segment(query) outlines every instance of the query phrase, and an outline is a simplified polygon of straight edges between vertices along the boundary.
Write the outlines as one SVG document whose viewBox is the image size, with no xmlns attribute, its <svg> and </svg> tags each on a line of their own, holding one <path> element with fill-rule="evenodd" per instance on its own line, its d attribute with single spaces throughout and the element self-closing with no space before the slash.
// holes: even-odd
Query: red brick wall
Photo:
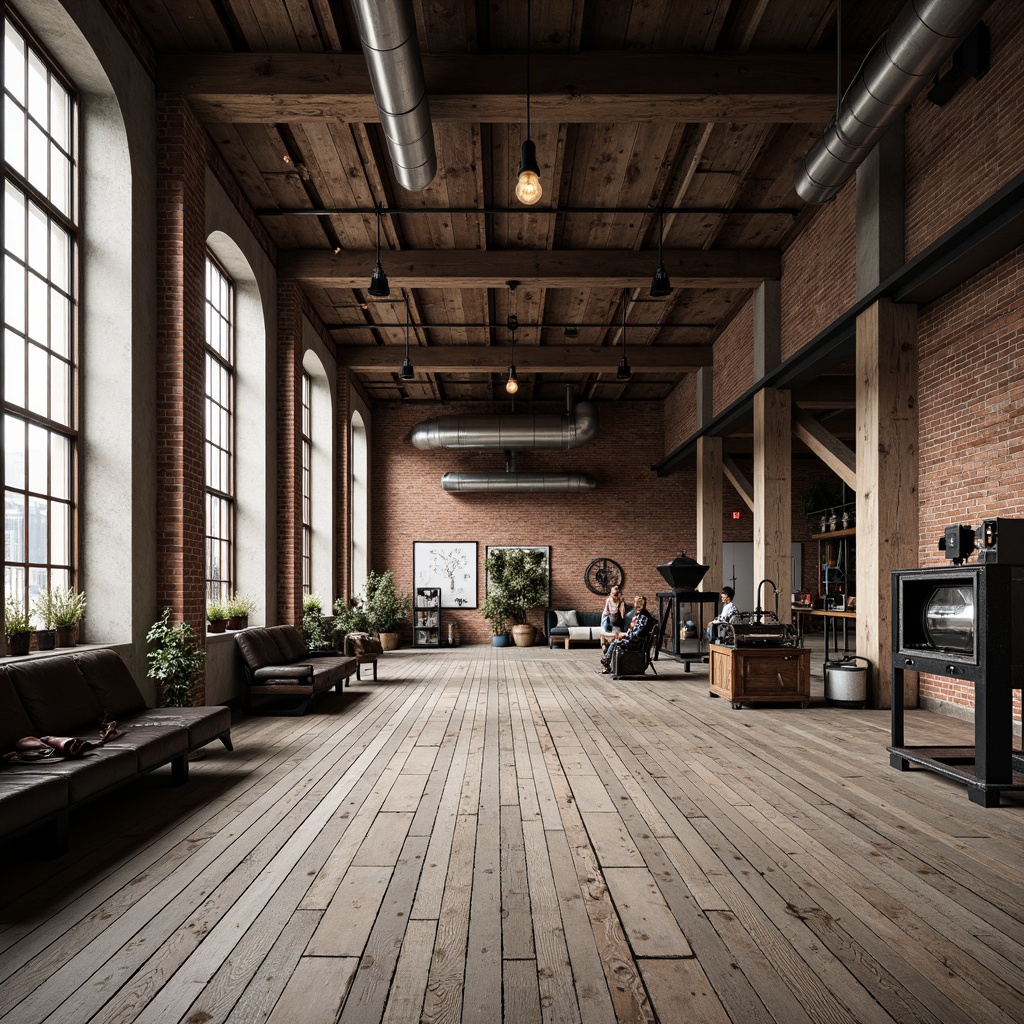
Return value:
<svg viewBox="0 0 1024 1024">
<path fill-rule="evenodd" d="M 753 385 L 753 302 L 751 297 L 714 343 L 713 398 L 714 415 L 720 413 L 749 388 Z"/>
<path fill-rule="evenodd" d="M 302 532 L 301 505 L 301 459 L 302 375 L 301 362 L 303 326 L 301 292 L 297 281 L 281 279 L 278 283 L 278 385 L 277 389 L 278 475 L 277 519 L 278 555 L 278 616 L 282 623 L 301 624 L 302 606 L 301 550 Z"/>
<path fill-rule="evenodd" d="M 586 494 L 533 493 L 520 495 L 450 494 L 441 490 L 440 477 L 445 471 L 503 471 L 503 452 L 419 451 L 409 440 L 412 426 L 436 415 L 497 412 L 493 405 L 376 405 L 371 426 L 372 502 L 372 568 L 378 571 L 393 567 L 399 589 L 410 594 L 413 586 L 413 541 L 476 541 L 478 545 L 478 600 L 482 607 L 484 595 L 483 565 L 486 545 L 551 545 L 552 607 L 600 610 L 603 599 L 589 592 L 582 581 L 585 568 L 594 557 L 611 557 L 624 567 L 627 593 L 643 592 L 655 603 L 654 595 L 666 585 L 655 567 L 684 550 L 695 551 L 695 482 L 692 470 L 659 479 L 649 469 L 664 453 L 662 405 L 650 403 L 619 403 L 598 405 L 598 435 L 592 443 L 570 451 L 533 451 L 518 454 L 520 471 L 581 471 L 595 476 L 598 488 Z M 480 609 L 444 611 L 458 623 L 463 642 L 490 642 L 490 628 Z M 540 414 L 561 413 L 561 406 L 530 409 Z M 541 627 L 544 613 L 538 610 L 529 619 Z M 411 643 L 411 628 L 405 627 L 402 642 Z"/>
<path fill-rule="evenodd" d="M 1020 76 L 1024 61 L 1024 6 L 1017 0 L 998 0 L 984 16 L 991 33 L 991 70 L 980 80 L 971 79 L 945 107 L 936 107 L 922 94 L 910 108 L 906 120 L 906 253 L 910 260 L 1024 168 L 1024 85 Z"/>
<path fill-rule="evenodd" d="M 664 405 L 664 421 L 665 455 L 669 454 L 692 435 L 696 429 L 696 395 L 695 390 L 696 374 L 688 374 L 669 396 Z"/>
</svg>

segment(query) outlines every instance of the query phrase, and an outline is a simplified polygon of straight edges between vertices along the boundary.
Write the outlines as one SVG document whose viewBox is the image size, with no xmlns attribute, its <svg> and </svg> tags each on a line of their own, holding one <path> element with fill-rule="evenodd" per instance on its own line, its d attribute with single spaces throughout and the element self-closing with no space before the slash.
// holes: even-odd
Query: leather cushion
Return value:
<svg viewBox="0 0 1024 1024">
<path fill-rule="evenodd" d="M 189 739 L 187 730 L 184 726 L 168 723 L 157 725 L 134 724 L 120 725 L 123 735 L 107 743 L 103 749 L 109 750 L 124 749 L 134 751 L 137 758 L 138 771 L 147 771 L 160 766 L 188 752 Z"/>
<path fill-rule="evenodd" d="M 22 703 L 34 726 L 31 735 L 52 735 L 65 736 L 83 734 L 84 738 L 91 739 L 97 730 L 103 716 L 99 700 L 86 681 L 73 656 L 63 655 L 36 659 L 29 663 L 8 664 L 7 672 Z"/>
<path fill-rule="evenodd" d="M 0 668 L 0 754 L 14 749 L 14 745 L 18 739 L 35 734 L 36 728 L 23 706 L 5 669 Z"/>
<path fill-rule="evenodd" d="M 238 647 L 248 667 L 253 671 L 264 666 L 283 663 L 292 660 L 284 656 L 271 630 L 266 628 L 253 628 L 238 633 L 235 638 Z"/>
<path fill-rule="evenodd" d="M 64 810 L 68 805 L 68 782 L 65 777 L 10 773 L 0 767 L 0 836 L 10 835 L 37 822 L 41 819 Z"/>
<path fill-rule="evenodd" d="M 95 650 L 84 652 L 76 652 L 73 657 L 88 684 L 96 695 L 105 717 L 117 720 L 146 707 L 145 700 L 123 660 L 112 650 Z"/>
<path fill-rule="evenodd" d="M 290 625 L 274 626 L 270 630 L 274 635 L 275 640 L 286 660 L 291 661 L 307 657 L 309 653 L 306 643 L 301 633 L 296 627 Z"/>
<path fill-rule="evenodd" d="M 17 762 L 4 764 L 3 772 L 5 776 L 9 772 L 16 776 L 42 776 L 67 780 L 68 800 L 72 804 L 91 797 L 108 788 L 138 775 L 136 754 L 133 750 L 100 748 L 88 752 L 79 760 L 53 760 L 25 763 Z"/>
<path fill-rule="evenodd" d="M 132 717 L 126 724 L 131 726 L 162 725 L 180 725 L 187 730 L 189 751 L 193 751 L 222 735 L 230 734 L 231 716 L 229 708 L 222 706 L 184 708 L 162 708 L 148 709 Z"/>
</svg>

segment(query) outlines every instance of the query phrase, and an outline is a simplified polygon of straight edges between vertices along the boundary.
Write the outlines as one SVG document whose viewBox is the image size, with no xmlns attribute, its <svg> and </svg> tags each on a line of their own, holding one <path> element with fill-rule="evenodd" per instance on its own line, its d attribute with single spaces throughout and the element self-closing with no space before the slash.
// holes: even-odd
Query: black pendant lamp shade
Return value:
<svg viewBox="0 0 1024 1024">
<path fill-rule="evenodd" d="M 625 289 L 623 289 L 622 296 L 622 357 L 620 361 L 616 375 L 616 381 L 621 382 L 627 382 L 631 380 L 632 374 L 626 356 L 626 306 L 627 294 Z"/>
<path fill-rule="evenodd" d="M 659 226 L 658 265 L 654 273 L 649 294 L 655 298 L 665 297 L 672 293 L 672 286 L 663 262 L 662 253 L 663 236 L 662 219 L 662 212 L 659 208 Z"/>
<path fill-rule="evenodd" d="M 377 229 L 376 252 L 376 262 L 372 273 L 371 280 L 368 290 L 369 295 L 375 298 L 384 298 L 390 296 L 390 288 L 387 276 L 383 269 L 380 259 L 380 223 L 382 208 L 379 202 L 376 206 Z"/>
<path fill-rule="evenodd" d="M 405 356 L 400 373 L 400 379 L 404 381 L 410 381 L 414 379 L 414 371 L 413 366 L 410 360 L 409 333 L 410 321 L 410 314 L 408 296 L 405 295 L 406 318 L 405 329 Z"/>
</svg>

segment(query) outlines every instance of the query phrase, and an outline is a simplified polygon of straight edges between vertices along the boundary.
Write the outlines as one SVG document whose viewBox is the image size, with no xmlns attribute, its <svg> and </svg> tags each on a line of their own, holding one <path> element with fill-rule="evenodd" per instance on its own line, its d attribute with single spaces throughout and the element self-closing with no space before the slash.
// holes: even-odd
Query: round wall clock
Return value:
<svg viewBox="0 0 1024 1024">
<path fill-rule="evenodd" d="M 590 562 L 585 571 L 584 580 L 588 589 L 592 592 L 599 595 L 608 595 L 614 585 L 622 587 L 624 583 L 624 573 L 620 565 L 610 558 L 597 558 Z"/>
</svg>

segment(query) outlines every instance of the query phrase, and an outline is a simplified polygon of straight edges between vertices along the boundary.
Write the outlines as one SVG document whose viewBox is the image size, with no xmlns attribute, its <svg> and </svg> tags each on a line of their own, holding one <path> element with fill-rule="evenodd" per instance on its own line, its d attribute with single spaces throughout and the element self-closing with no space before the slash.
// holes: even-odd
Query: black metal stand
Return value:
<svg viewBox="0 0 1024 1024">
<path fill-rule="evenodd" d="M 714 592 L 685 591 L 674 590 L 658 593 L 660 633 L 654 655 L 656 661 L 661 651 L 683 662 L 685 672 L 690 670 L 691 661 L 700 661 L 706 649 L 706 625 L 717 615 L 719 607 L 719 595 Z M 694 648 L 683 650 L 683 641 L 680 636 L 681 625 L 685 620 L 680 614 L 680 605 L 688 605 L 697 610 L 694 618 L 697 630 Z M 704 608 L 710 603 L 713 613 L 706 623 Z"/>
</svg>

